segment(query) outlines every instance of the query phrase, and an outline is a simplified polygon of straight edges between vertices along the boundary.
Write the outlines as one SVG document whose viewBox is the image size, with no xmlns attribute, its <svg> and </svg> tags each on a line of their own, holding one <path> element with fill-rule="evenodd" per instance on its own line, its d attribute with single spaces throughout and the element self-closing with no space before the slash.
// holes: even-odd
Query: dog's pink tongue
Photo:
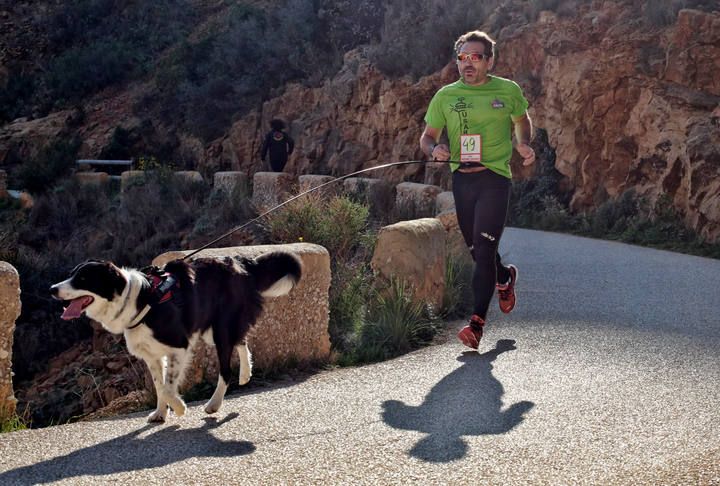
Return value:
<svg viewBox="0 0 720 486">
<path fill-rule="evenodd" d="M 69 320 L 77 318 L 81 316 L 83 311 L 94 299 L 90 296 L 84 296 L 72 300 L 68 306 L 64 311 L 61 318 L 65 320 Z"/>
</svg>

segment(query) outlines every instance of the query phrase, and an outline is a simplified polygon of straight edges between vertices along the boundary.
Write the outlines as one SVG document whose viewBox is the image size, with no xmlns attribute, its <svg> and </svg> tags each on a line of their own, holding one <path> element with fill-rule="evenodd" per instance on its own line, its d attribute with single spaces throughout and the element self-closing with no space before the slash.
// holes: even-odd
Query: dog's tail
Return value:
<svg viewBox="0 0 720 486">
<path fill-rule="evenodd" d="M 276 297 L 284 295 L 290 292 L 295 285 L 299 282 L 302 274 L 302 266 L 300 260 L 295 256 L 287 252 L 271 252 L 260 256 L 254 259 L 244 261 L 244 266 L 255 279 L 256 283 L 256 287 L 263 297 Z"/>
</svg>

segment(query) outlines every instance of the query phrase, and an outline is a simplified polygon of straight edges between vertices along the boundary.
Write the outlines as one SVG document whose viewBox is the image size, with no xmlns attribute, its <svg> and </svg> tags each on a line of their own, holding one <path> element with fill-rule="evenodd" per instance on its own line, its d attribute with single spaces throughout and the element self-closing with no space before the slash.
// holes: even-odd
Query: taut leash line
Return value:
<svg viewBox="0 0 720 486">
<path fill-rule="evenodd" d="M 280 208 L 303 196 L 330 185 L 354 176 L 371 171 L 392 167 L 421 163 L 436 163 L 447 164 L 456 163 L 462 166 L 472 167 L 477 166 L 477 163 L 465 163 L 450 160 L 446 161 L 411 160 L 406 161 L 394 162 L 368 168 L 353 172 L 339 177 L 314 187 L 295 196 L 264 212 L 255 218 L 241 225 L 234 228 L 217 238 L 190 253 L 183 258 L 183 260 L 187 259 L 225 238 L 257 221 Z"/>
</svg>

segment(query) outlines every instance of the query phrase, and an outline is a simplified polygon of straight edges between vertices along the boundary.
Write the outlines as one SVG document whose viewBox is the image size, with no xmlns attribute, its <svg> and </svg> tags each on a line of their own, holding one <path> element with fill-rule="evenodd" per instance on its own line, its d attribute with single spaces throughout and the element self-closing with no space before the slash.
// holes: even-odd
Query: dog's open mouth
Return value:
<svg viewBox="0 0 720 486">
<path fill-rule="evenodd" d="M 65 309 L 61 317 L 62 319 L 67 320 L 78 318 L 82 315 L 83 311 L 95 300 L 92 296 L 87 295 L 85 296 L 79 297 L 70 301 L 69 305 Z"/>
</svg>

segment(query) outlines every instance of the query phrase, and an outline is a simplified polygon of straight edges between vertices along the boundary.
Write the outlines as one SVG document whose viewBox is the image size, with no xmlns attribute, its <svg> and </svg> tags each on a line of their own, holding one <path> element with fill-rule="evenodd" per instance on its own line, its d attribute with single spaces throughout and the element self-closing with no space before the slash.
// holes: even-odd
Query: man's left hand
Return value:
<svg viewBox="0 0 720 486">
<path fill-rule="evenodd" d="M 515 148 L 524 160 L 523 162 L 523 166 L 528 166 L 534 163 L 536 158 L 534 150 L 527 144 L 523 143 L 519 143 L 521 144 L 517 144 Z"/>
</svg>

